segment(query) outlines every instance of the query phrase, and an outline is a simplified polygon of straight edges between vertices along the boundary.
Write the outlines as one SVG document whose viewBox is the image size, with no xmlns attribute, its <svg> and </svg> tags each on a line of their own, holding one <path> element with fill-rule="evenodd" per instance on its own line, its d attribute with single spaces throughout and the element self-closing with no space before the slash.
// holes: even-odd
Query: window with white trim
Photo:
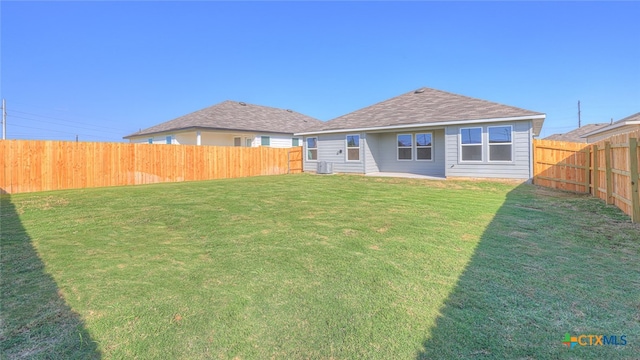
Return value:
<svg viewBox="0 0 640 360">
<path fill-rule="evenodd" d="M 461 128 L 460 131 L 461 156 L 460 157 L 461 161 L 470 161 L 481 162 L 483 158 L 482 153 L 483 142 L 482 141 L 482 127 L 476 127 L 474 128 Z"/>
<path fill-rule="evenodd" d="M 318 138 L 316 137 L 309 137 L 306 139 L 307 151 L 307 161 L 317 161 L 318 157 Z"/>
<path fill-rule="evenodd" d="M 513 147 L 512 136 L 512 125 L 505 125 L 503 126 L 491 126 L 487 128 L 488 132 L 489 161 L 495 161 L 508 162 L 512 161 L 512 151 Z"/>
<path fill-rule="evenodd" d="M 299 138 L 292 138 L 292 146 L 295 147 L 299 146 Z"/>
<path fill-rule="evenodd" d="M 153 144 L 153 138 L 149 138 L 148 140 L 148 144 Z"/>
<path fill-rule="evenodd" d="M 347 157 L 347 161 L 360 161 L 360 135 L 347 135 L 346 137 Z"/>
<path fill-rule="evenodd" d="M 234 146 L 236 147 L 240 147 L 241 145 L 241 137 L 234 137 Z"/>
<path fill-rule="evenodd" d="M 261 136 L 261 145 L 264 146 L 270 146 L 270 137 L 268 136 Z"/>
<path fill-rule="evenodd" d="M 412 160 L 413 144 L 413 138 L 412 134 L 397 134 L 397 160 Z"/>
<path fill-rule="evenodd" d="M 416 136 L 416 160 L 432 160 L 433 153 L 432 150 L 432 133 L 418 133 L 414 136 Z"/>
<path fill-rule="evenodd" d="M 170 135 L 168 136 L 166 136 L 166 144 L 172 144 L 172 136 Z"/>
</svg>

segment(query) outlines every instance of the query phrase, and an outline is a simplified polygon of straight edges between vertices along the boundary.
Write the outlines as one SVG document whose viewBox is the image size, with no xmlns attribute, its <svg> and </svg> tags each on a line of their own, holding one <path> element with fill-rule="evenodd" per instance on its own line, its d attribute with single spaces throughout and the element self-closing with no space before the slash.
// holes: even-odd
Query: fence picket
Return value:
<svg viewBox="0 0 640 360">
<path fill-rule="evenodd" d="M 91 187 L 131 185 L 167 182 L 202 180 L 250 176 L 293 173 L 302 171 L 302 156 L 288 159 L 288 153 L 301 153 L 301 148 L 278 148 L 262 147 L 258 148 L 179 145 L 168 145 L 74 142 L 15 140 L 0 140 L 0 159 L 2 168 L 0 172 L 0 193 L 15 193 Z"/>
<path fill-rule="evenodd" d="M 534 140 L 534 183 L 542 186 L 590 194 L 618 207 L 632 218 L 633 222 L 640 222 L 640 195 L 638 191 L 639 173 L 638 144 L 639 130 L 629 133 L 616 135 L 593 144 L 589 144 L 542 140 Z"/>
</svg>

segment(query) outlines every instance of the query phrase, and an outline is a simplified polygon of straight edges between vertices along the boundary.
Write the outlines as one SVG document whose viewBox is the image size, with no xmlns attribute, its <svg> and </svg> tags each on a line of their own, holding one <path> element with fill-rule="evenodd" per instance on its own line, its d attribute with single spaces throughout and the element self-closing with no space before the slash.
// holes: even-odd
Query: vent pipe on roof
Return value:
<svg viewBox="0 0 640 360">
<path fill-rule="evenodd" d="M 422 88 L 415 90 L 414 93 L 423 93 L 425 90 L 425 88 Z"/>
<path fill-rule="evenodd" d="M 613 122 L 613 118 L 611 118 L 610 123 L 611 124 L 613 124 L 614 120 Z"/>
<path fill-rule="evenodd" d="M 290 109 L 286 109 L 286 111 L 291 113 L 293 111 Z"/>
<path fill-rule="evenodd" d="M 242 102 L 240 102 L 238 103 L 242 106 L 246 106 L 246 103 Z"/>
</svg>

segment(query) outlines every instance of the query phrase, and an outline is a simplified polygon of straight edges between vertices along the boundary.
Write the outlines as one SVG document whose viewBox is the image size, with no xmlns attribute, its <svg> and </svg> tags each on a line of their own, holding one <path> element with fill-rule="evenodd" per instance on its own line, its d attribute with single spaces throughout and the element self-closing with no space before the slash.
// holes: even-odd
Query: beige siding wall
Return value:
<svg viewBox="0 0 640 360">
<path fill-rule="evenodd" d="M 262 136 L 268 136 L 270 139 L 270 147 L 279 148 L 291 148 L 293 135 L 284 134 L 244 132 L 222 131 L 201 131 L 201 145 L 216 146 L 234 146 L 234 138 L 240 137 L 241 146 L 246 146 L 249 141 L 251 147 L 257 147 L 261 146 Z M 197 135 L 196 131 L 187 131 L 185 132 L 171 132 L 137 137 L 130 139 L 130 143 L 148 143 L 150 138 L 153 144 L 167 144 L 166 137 L 171 136 L 171 143 L 182 145 L 197 145 Z M 302 137 L 298 137 L 301 145 Z"/>
</svg>

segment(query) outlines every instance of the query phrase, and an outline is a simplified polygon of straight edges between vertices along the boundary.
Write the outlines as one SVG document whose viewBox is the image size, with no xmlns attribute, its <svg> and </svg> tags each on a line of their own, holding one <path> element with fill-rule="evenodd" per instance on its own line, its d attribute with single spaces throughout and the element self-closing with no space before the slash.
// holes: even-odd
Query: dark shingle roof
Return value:
<svg viewBox="0 0 640 360">
<path fill-rule="evenodd" d="M 313 128 L 307 131 L 317 131 L 379 127 L 452 121 L 503 118 L 545 114 L 506 105 L 429 88 L 422 88 L 378 103 L 339 117 Z"/>
<path fill-rule="evenodd" d="M 600 129 L 611 125 L 607 123 L 603 123 L 601 124 L 588 124 L 563 134 L 553 134 L 543 139 L 546 140 L 550 140 L 563 141 L 583 143 L 587 142 L 586 138 L 580 137 L 586 134 Z"/>
<path fill-rule="evenodd" d="M 124 138 L 185 129 L 196 128 L 223 130 L 258 131 L 278 133 L 294 133 L 303 131 L 312 126 L 321 125 L 321 121 L 294 111 L 231 101 L 226 101 L 142 130 L 124 137 Z"/>
</svg>

